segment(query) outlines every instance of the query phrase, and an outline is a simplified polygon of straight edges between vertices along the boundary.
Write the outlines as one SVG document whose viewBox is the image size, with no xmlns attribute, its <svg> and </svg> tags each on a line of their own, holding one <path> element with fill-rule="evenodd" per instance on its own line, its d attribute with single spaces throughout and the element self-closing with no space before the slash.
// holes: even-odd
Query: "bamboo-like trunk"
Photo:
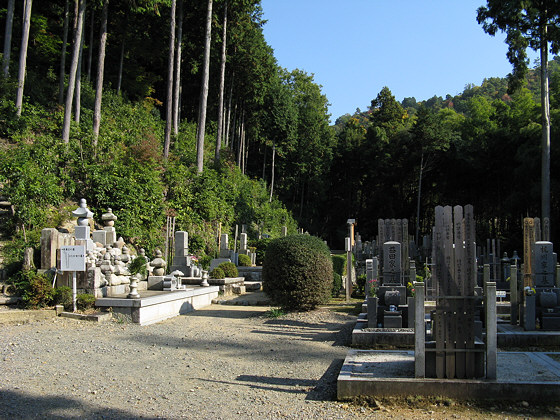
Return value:
<svg viewBox="0 0 560 420">
<path fill-rule="evenodd" d="M 102 11 L 102 15 L 100 33 L 100 39 L 98 57 L 98 63 L 96 81 L 96 92 L 94 108 L 93 123 L 93 135 L 92 144 L 94 155 L 96 155 L 97 146 L 100 127 L 103 83 L 104 75 L 104 67 L 107 33 L 107 28 L 108 12 L 109 0 L 105 0 Z"/>
<path fill-rule="evenodd" d="M 181 73 L 182 51 L 182 37 L 183 15 L 183 0 L 179 0 L 178 15 L 176 51 L 175 74 L 173 101 L 173 133 L 178 136 L 180 119 L 180 107 L 181 85 Z"/>
<path fill-rule="evenodd" d="M 6 20 L 5 31 L 4 43 L 3 58 L 3 74 L 6 79 L 9 75 L 9 69 L 11 50 L 11 42 L 12 34 L 13 20 L 14 6 L 15 0 L 9 0 L 8 3 Z"/>
<path fill-rule="evenodd" d="M 169 154 L 170 144 L 171 140 L 172 118 L 173 94 L 173 79 L 174 73 L 173 69 L 175 57 L 174 49 L 175 47 L 175 32 L 176 10 L 176 0 L 172 0 L 171 8 L 170 27 L 170 34 L 169 49 L 168 64 L 167 87 L 166 110 L 166 122 L 164 138 L 164 158 L 167 159 Z"/>
<path fill-rule="evenodd" d="M 205 46 L 203 68 L 203 77 L 200 97 L 198 126 L 197 147 L 197 169 L 198 173 L 202 173 L 204 164 L 204 141 L 206 118 L 209 77 L 210 51 L 211 45 L 211 34 L 212 12 L 212 0 L 208 0 L 208 7 L 206 25 L 206 29 Z"/>
<path fill-rule="evenodd" d="M 66 53 L 68 37 L 69 17 L 69 0 L 65 0 L 65 7 L 63 29 L 63 37 L 61 54 L 59 76 L 59 80 L 58 103 L 62 105 L 64 98 L 65 72 Z"/>
<path fill-rule="evenodd" d="M 81 37 L 79 54 L 77 71 L 76 78 L 76 82 L 75 95 L 76 99 L 74 109 L 74 117 L 76 123 L 80 123 L 81 99 L 81 82 L 82 62 L 84 41 L 85 37 L 83 36 Z M 83 24 L 85 27 L 85 12 L 83 18 Z"/>
<path fill-rule="evenodd" d="M 220 81 L 219 93 L 218 114 L 218 126 L 215 153 L 215 160 L 219 162 L 222 142 L 223 124 L 224 97 L 225 79 L 226 61 L 227 27 L 228 0 L 226 0 L 224 7 L 223 29 L 222 38 L 222 53 L 221 58 Z"/>
<path fill-rule="evenodd" d="M 83 21 L 82 17 L 85 9 L 86 0 L 80 0 L 79 5 L 77 24 L 75 35 L 70 73 L 65 105 L 64 118 L 62 136 L 63 141 L 66 145 L 69 141 L 72 106 L 73 101 L 78 62 L 79 53 L 83 28 Z"/>
<path fill-rule="evenodd" d="M 540 55 L 541 63 L 541 98 L 542 120 L 542 131 L 541 146 L 542 156 L 541 181 L 542 217 L 543 222 L 548 218 L 550 223 L 550 146 L 550 110 L 549 91 L 548 68 L 548 53 L 547 26 L 545 21 L 542 28 Z"/>
<path fill-rule="evenodd" d="M 270 193 L 269 202 L 272 202 L 273 192 L 274 188 L 275 172 L 275 144 L 273 144 L 272 153 L 271 181 Z"/>
<path fill-rule="evenodd" d="M 117 84 L 117 94 L 120 94 L 121 90 L 122 82 L 122 78 L 124 62 L 125 43 L 125 39 L 124 34 L 121 43 L 120 55 L 119 64 L 119 68 Z"/>
<path fill-rule="evenodd" d="M 90 28 L 90 41 L 88 47 L 88 53 L 87 74 L 87 80 L 91 82 L 92 56 L 93 58 L 93 45 L 94 39 L 93 41 L 94 33 L 94 21 L 95 11 L 93 7 L 92 7 L 91 11 Z"/>
<path fill-rule="evenodd" d="M 16 102 L 17 116 L 20 117 L 22 111 L 23 95 L 25 79 L 26 65 L 28 43 L 30 27 L 30 23 L 32 4 L 32 0 L 25 0 L 24 21 L 21 45 L 20 53 L 18 77 L 18 86 L 16 98 Z"/>
</svg>

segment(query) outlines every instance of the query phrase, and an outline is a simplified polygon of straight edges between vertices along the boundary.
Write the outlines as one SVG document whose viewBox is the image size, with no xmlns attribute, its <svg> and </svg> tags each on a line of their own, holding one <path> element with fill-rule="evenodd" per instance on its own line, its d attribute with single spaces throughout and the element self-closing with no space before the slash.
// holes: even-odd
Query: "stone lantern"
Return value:
<svg viewBox="0 0 560 420">
<path fill-rule="evenodd" d="M 93 242 L 90 238 L 90 234 L 89 219 L 93 218 L 93 214 L 87 207 L 86 199 L 82 198 L 78 208 L 72 212 L 72 215 L 77 218 L 77 225 L 75 229 L 75 238 L 78 240 L 82 240 L 86 241 L 86 250 L 90 252 L 93 248 Z"/>
</svg>

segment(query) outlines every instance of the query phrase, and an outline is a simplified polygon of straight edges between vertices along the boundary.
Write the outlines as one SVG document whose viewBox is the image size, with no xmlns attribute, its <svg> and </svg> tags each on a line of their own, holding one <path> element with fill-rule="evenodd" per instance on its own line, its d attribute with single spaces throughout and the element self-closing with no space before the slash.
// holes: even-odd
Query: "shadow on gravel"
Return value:
<svg viewBox="0 0 560 420">
<path fill-rule="evenodd" d="M 243 319 L 261 316 L 269 309 L 265 307 L 251 307 L 245 306 L 239 307 L 224 305 L 220 305 L 219 309 L 210 309 L 202 308 L 183 315 L 181 316 L 190 317 L 213 317 L 220 318 Z"/>
<path fill-rule="evenodd" d="M 350 346 L 351 342 L 351 337 L 353 326 L 356 321 L 350 321 L 343 323 L 309 323 L 301 321 L 285 320 L 272 320 L 265 322 L 265 325 L 273 327 L 275 329 L 267 330 L 253 330 L 252 333 L 286 336 L 298 338 L 303 340 L 322 341 L 333 341 L 333 346 Z M 283 330 L 283 327 L 296 327 L 300 329 L 296 331 L 291 329 Z"/>
<path fill-rule="evenodd" d="M 33 419 L 58 418 L 62 419 L 75 418 L 100 419 L 128 419 L 137 418 L 137 415 L 125 410 L 96 407 L 79 400 L 65 397 L 42 397 L 30 396 L 20 392 L 0 390 L 0 405 L 1 409 L 0 418 L 13 419 Z M 145 419 L 154 419 L 157 417 L 142 417 Z"/>
<path fill-rule="evenodd" d="M 317 381 L 316 385 L 307 395 L 306 400 L 319 401 L 331 401 L 336 399 L 337 391 L 337 379 L 344 362 L 344 359 L 335 359 L 327 369 L 321 378 Z"/>
</svg>

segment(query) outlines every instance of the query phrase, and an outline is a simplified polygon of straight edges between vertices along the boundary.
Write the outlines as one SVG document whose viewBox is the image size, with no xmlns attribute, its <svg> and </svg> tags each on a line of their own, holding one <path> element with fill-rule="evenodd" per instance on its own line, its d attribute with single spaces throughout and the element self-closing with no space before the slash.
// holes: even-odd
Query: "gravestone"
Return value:
<svg viewBox="0 0 560 420">
<path fill-rule="evenodd" d="M 230 252 L 228 239 L 228 235 L 226 234 L 222 234 L 221 236 L 220 243 L 219 258 L 230 258 Z"/>
<path fill-rule="evenodd" d="M 436 291 L 436 308 L 432 325 L 435 342 L 426 343 L 426 375 L 451 379 L 473 378 L 481 376 L 484 371 L 484 360 L 480 352 L 482 343 L 475 343 L 475 305 L 476 263 L 475 255 L 476 251 L 474 232 L 474 216 L 472 206 L 468 205 L 464 207 L 436 206 L 433 246 L 434 263 L 433 278 Z M 487 362 L 487 376 L 491 377 L 496 374 L 492 356 Z M 495 283 L 488 283 L 490 292 L 494 290 L 495 295 Z M 491 347 L 487 352 L 495 352 L 495 347 Z M 489 312 L 495 316 L 495 296 L 494 298 L 494 312 Z M 492 337 L 492 331 L 487 331 Z"/>
<path fill-rule="evenodd" d="M 402 285 L 402 279 L 401 281 L 402 271 L 401 246 L 400 242 L 391 241 L 384 243 L 383 248 L 384 259 L 383 262 L 383 285 Z"/>
</svg>

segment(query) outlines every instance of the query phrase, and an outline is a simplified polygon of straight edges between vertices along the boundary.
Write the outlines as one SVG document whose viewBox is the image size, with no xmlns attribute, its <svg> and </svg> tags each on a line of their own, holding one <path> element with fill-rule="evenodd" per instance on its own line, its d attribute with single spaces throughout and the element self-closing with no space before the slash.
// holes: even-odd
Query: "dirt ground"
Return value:
<svg viewBox="0 0 560 420">
<path fill-rule="evenodd" d="M 336 401 L 336 380 L 349 346 L 355 318 L 350 307 L 328 307 L 305 313 L 292 313 L 272 318 L 268 307 L 212 305 L 204 309 L 148 326 L 112 322 L 103 324 L 60 318 L 55 318 L 21 324 L 13 323 L 0 325 L 0 419 L 57 418 L 120 419 L 124 418 L 301 419 L 361 419 L 365 418 L 424 419 L 487 419 L 560 418 L 560 405 L 540 405 L 524 402 L 460 402 L 440 397 L 424 398 L 416 397 Z"/>
</svg>

